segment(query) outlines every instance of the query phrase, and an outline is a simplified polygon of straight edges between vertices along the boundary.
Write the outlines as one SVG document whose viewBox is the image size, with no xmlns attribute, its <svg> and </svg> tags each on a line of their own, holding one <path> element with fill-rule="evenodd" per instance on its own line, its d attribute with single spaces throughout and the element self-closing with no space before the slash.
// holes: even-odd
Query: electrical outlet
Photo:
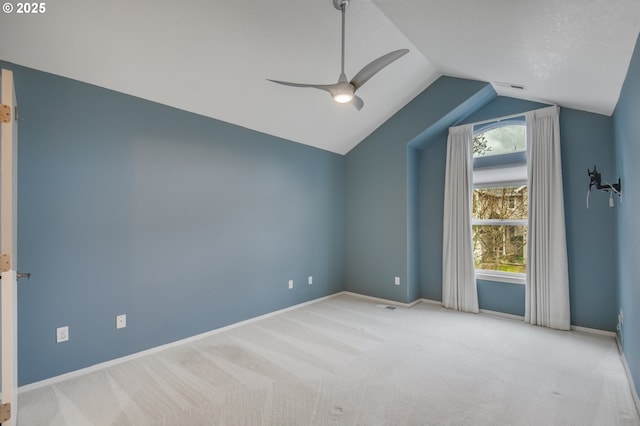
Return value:
<svg viewBox="0 0 640 426">
<path fill-rule="evenodd" d="M 57 343 L 65 342 L 69 340 L 69 327 L 67 326 L 63 326 L 65 327 L 60 327 L 56 329 L 56 339 Z"/>
<path fill-rule="evenodd" d="M 398 286 L 400 285 L 400 277 L 396 276 L 394 282 L 395 285 Z"/>
<path fill-rule="evenodd" d="M 308 276 L 308 284 L 311 285 L 313 284 L 313 278 L 312 276 Z"/>
<path fill-rule="evenodd" d="M 621 336 L 622 328 L 624 320 L 623 313 L 622 309 L 620 309 L 618 316 L 618 321 L 616 329 L 620 332 L 620 338 Z"/>
<path fill-rule="evenodd" d="M 116 329 L 126 328 L 126 314 L 121 314 L 116 316 Z"/>
<path fill-rule="evenodd" d="M 294 284 L 293 281 L 294 280 L 289 280 L 288 283 L 288 287 L 289 289 L 293 289 Z"/>
</svg>

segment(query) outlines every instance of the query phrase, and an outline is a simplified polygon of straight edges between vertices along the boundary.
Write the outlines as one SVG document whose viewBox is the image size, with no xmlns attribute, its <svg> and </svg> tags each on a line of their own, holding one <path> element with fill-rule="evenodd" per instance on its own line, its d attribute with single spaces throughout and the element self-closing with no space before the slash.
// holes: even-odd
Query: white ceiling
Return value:
<svg viewBox="0 0 640 426">
<path fill-rule="evenodd" d="M 41 15 L 0 14 L 0 59 L 101 86 L 337 153 L 346 153 L 441 75 L 450 75 L 491 82 L 499 94 L 554 103 L 564 106 L 610 115 L 615 107 L 640 28 L 640 0 L 352 0 L 347 12 L 346 74 L 350 78 L 372 60 L 394 49 L 408 48 L 411 52 L 388 66 L 357 92 L 365 103 L 363 110 L 334 103 L 325 91 L 282 86 L 267 82 L 267 78 L 296 82 L 326 84 L 336 83 L 340 69 L 340 14 L 329 0 L 194 0 L 187 2 L 160 0 L 57 0 L 46 3 L 47 11 Z M 516 91 L 496 83 L 513 83 L 527 86 L 525 91 Z"/>
</svg>

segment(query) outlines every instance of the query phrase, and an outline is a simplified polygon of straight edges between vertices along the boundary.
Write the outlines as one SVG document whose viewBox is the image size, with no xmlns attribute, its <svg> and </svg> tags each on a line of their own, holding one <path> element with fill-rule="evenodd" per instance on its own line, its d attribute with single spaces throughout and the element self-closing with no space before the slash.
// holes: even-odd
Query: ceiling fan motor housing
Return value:
<svg viewBox="0 0 640 426">
<path fill-rule="evenodd" d="M 333 0 L 334 7 L 339 10 L 345 9 L 348 7 L 350 0 Z"/>
</svg>

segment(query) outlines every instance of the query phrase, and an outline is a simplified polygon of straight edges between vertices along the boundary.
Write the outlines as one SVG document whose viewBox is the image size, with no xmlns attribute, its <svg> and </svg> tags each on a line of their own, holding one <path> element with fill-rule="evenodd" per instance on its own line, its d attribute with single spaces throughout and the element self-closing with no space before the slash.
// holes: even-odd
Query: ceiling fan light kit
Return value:
<svg viewBox="0 0 640 426">
<path fill-rule="evenodd" d="M 295 83 L 269 79 L 267 80 L 275 83 L 294 87 L 313 88 L 328 91 L 336 103 L 350 103 L 358 110 L 363 109 L 364 101 L 354 93 L 372 77 L 388 65 L 410 51 L 407 49 L 401 49 L 393 51 L 374 60 L 361 69 L 351 81 L 348 80 L 344 71 L 345 53 L 345 20 L 346 10 L 351 0 L 332 0 L 335 8 L 341 12 L 342 16 L 341 60 L 341 72 L 337 83 L 326 85 L 317 84 Z"/>
</svg>

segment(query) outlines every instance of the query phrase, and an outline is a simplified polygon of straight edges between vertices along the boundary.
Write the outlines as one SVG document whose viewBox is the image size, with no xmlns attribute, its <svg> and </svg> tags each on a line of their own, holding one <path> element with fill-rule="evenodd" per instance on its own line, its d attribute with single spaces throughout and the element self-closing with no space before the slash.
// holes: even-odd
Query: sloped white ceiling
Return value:
<svg viewBox="0 0 640 426">
<path fill-rule="evenodd" d="M 536 2 L 497 0 L 478 1 L 468 0 L 352 0 L 347 12 L 346 74 L 350 78 L 371 60 L 400 47 L 411 51 L 375 76 L 358 93 L 366 103 L 362 111 L 334 103 L 327 93 L 312 89 L 291 88 L 270 83 L 267 78 L 298 82 L 328 84 L 336 82 L 340 68 L 340 14 L 329 0 L 249 0 L 245 1 L 197 0 L 186 2 L 159 0 L 58 0 L 48 3 L 44 15 L 0 14 L 0 59 L 101 86 L 330 151 L 346 153 L 442 74 L 493 82 L 518 83 L 527 87 L 523 92 L 495 85 L 497 92 L 610 115 L 616 103 L 640 27 L 640 2 L 636 0 L 540 0 Z"/>
<path fill-rule="evenodd" d="M 559 0 L 513 1 L 494 0 L 480 1 L 458 0 L 425 1 L 415 0 L 375 0 L 376 4 L 443 74 L 465 77 L 492 83 L 498 94 L 553 103 L 572 108 L 608 115 L 614 111 L 640 29 L 640 0 Z M 525 90 L 514 90 L 508 84 L 523 85 Z"/>
</svg>

